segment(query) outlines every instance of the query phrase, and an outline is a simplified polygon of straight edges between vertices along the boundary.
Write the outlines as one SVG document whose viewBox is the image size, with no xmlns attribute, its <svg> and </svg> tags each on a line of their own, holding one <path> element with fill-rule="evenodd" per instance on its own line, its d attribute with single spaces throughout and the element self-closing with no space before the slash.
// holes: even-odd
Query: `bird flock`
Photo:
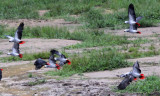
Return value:
<svg viewBox="0 0 160 96">
<path fill-rule="evenodd" d="M 141 74 L 140 66 L 139 65 L 138 60 L 133 66 L 133 70 L 131 70 L 131 71 L 121 75 L 117 75 L 118 77 L 122 77 L 124 78 L 121 83 L 116 87 L 120 90 L 121 90 L 125 89 L 131 82 L 137 80 L 137 78 L 143 79 L 145 78 L 144 74 Z M 128 13 L 129 21 L 126 21 L 124 22 L 130 25 L 129 29 L 125 29 L 124 32 L 127 32 L 141 34 L 141 32 L 139 31 L 137 31 L 137 25 L 139 26 L 141 25 L 137 22 L 144 17 L 140 16 L 136 18 L 136 15 L 134 9 L 134 5 L 132 4 L 130 4 L 128 8 Z"/>
<path fill-rule="evenodd" d="M 41 69 L 42 67 L 49 68 L 55 68 L 59 70 L 60 70 L 62 66 L 66 64 L 70 65 L 71 63 L 71 61 L 66 58 L 63 54 L 56 50 L 52 49 L 50 52 L 49 63 L 42 59 L 44 58 L 39 58 L 34 62 L 35 68 L 35 70 Z M 144 74 L 141 74 L 141 71 L 138 60 L 133 66 L 133 70 L 132 70 L 129 72 L 124 74 L 118 75 L 117 76 L 121 78 L 124 78 L 117 87 L 119 90 L 123 90 L 124 89 L 133 81 L 137 80 L 138 78 L 141 79 L 145 79 L 145 78 Z M 23 56 L 24 55 L 20 54 L 20 48 L 19 50 L 20 45 L 25 43 L 25 41 L 22 41 L 22 33 L 24 28 L 24 24 L 25 23 L 21 22 L 17 29 L 17 30 L 14 37 L 8 35 L 4 35 L 9 39 L 9 42 L 13 42 L 14 43 L 12 48 L 12 52 L 8 53 L 7 54 L 7 55 L 16 56 L 20 58 L 23 58 Z M 139 31 L 137 31 L 137 26 L 141 26 L 140 25 L 138 22 L 141 18 L 142 20 L 142 16 L 136 18 L 136 15 L 134 9 L 134 5 L 132 4 L 130 4 L 128 8 L 128 14 L 129 20 L 127 21 L 125 21 L 125 23 L 130 25 L 129 28 L 130 29 L 125 29 L 124 32 L 134 33 L 141 34 L 141 32 Z M 0 81 L 2 78 L 2 70 L 4 69 L 0 69 Z M 56 62 L 59 61 L 59 63 Z M 58 56 L 55 56 L 56 55 Z"/>
<path fill-rule="evenodd" d="M 61 66 L 65 65 L 64 64 L 68 63 L 69 66 L 71 63 L 65 56 L 66 55 L 64 55 L 57 51 L 53 49 L 50 51 L 51 54 L 49 58 L 49 63 L 48 63 L 42 59 L 40 58 L 37 59 L 34 64 L 35 65 L 35 69 L 37 70 L 43 67 L 44 65 L 45 67 L 46 68 L 57 68 L 59 70 Z M 60 57 L 55 57 L 55 54 L 59 56 Z M 56 63 L 56 61 L 59 61 L 59 64 Z"/>
</svg>

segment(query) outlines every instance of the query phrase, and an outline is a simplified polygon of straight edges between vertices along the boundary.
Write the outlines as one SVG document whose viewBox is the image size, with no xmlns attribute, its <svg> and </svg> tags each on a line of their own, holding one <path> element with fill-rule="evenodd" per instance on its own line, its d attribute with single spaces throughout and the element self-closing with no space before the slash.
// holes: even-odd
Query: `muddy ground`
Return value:
<svg viewBox="0 0 160 96">
<path fill-rule="evenodd" d="M 44 75 L 44 73 L 50 70 L 57 71 L 59 71 L 54 69 L 49 69 L 43 68 L 39 70 L 34 70 L 34 66 L 33 64 L 35 60 L 32 61 L 26 61 L 6 62 L 4 63 L 0 61 L 0 67 L 4 69 L 3 72 L 3 77 L 1 82 L 0 80 L 0 96 L 111 96 L 117 95 L 121 94 L 119 93 L 112 92 L 112 89 L 116 87 L 122 79 L 119 78 L 115 75 L 117 75 L 128 72 L 133 68 L 131 67 L 118 69 L 110 71 L 102 71 L 96 72 L 84 73 L 80 75 L 77 74 L 70 77 L 64 77 L 66 78 L 49 76 Z M 74 40 L 52 39 L 40 39 L 34 38 L 32 39 L 24 39 L 25 42 L 26 40 L 26 44 L 21 45 L 21 51 L 22 53 L 26 52 L 29 53 L 47 51 L 54 48 L 59 50 L 64 47 L 66 46 L 73 45 L 82 42 Z M 31 20 L 21 19 L 16 21 L 12 20 L 4 20 L 0 21 L 0 24 L 6 24 L 10 27 L 17 27 L 19 23 L 23 21 L 26 25 L 27 26 L 66 26 L 72 29 L 72 27 L 80 26 L 80 24 L 75 24 L 72 22 L 67 22 L 62 19 L 48 21 L 46 20 Z M 157 49 L 159 48 L 158 46 L 160 45 L 159 41 L 160 27 L 151 27 L 147 28 L 139 28 L 139 29 L 142 33 L 141 35 L 137 34 L 134 34 L 124 33 L 123 30 L 110 30 L 106 29 L 105 31 L 106 33 L 110 32 L 117 35 L 125 35 L 133 39 L 138 36 L 139 37 L 150 39 L 154 40 L 154 44 Z M 140 64 L 142 71 L 145 75 L 146 76 L 155 75 L 159 75 L 160 77 L 160 56 L 155 56 L 153 57 L 147 57 L 143 58 L 131 59 L 128 61 L 134 62 L 138 60 Z M 7 57 L 6 53 L 7 53 L 12 46 L 11 42 L 10 44 L 7 39 L 0 39 L 1 52 L 0 57 Z M 103 48 L 101 47 L 95 47 L 91 48 L 87 48 L 70 50 L 66 50 L 66 52 L 81 52 L 85 50 L 89 50 Z M 42 81 L 44 80 L 44 84 L 37 84 L 33 86 L 30 83 Z M 124 96 L 139 95 L 135 93 L 129 94 L 131 93 L 123 93 Z M 151 43 L 146 43 L 148 44 L 141 44 L 142 47 L 151 45 Z M 32 76 L 28 75 L 32 74 Z"/>
</svg>

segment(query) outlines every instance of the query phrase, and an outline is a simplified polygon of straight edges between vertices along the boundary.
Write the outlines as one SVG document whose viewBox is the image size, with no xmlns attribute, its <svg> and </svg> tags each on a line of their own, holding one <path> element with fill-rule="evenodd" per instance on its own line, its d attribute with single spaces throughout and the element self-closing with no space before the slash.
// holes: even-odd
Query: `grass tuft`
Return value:
<svg viewBox="0 0 160 96">
<path fill-rule="evenodd" d="M 66 29 L 68 28 L 62 27 L 64 28 L 52 27 L 47 26 L 43 27 L 35 27 L 29 28 L 31 27 L 25 27 L 23 33 L 23 38 L 45 38 L 49 39 L 54 38 L 58 39 L 56 38 L 61 39 L 68 39 L 70 36 L 70 34 L 68 30 Z M 7 38 L 3 35 L 9 35 L 14 36 L 15 33 L 17 29 L 15 28 L 9 29 L 5 29 L 5 27 L 2 27 L 1 31 L 0 29 L 0 36 L 3 38 Z"/>
<path fill-rule="evenodd" d="M 136 93 L 141 93 L 145 95 L 148 95 L 155 92 L 160 92 L 160 77 L 156 76 L 150 76 L 148 77 L 144 80 L 140 80 L 136 82 L 131 83 L 125 90 L 115 90 L 118 92 L 122 92 L 125 93 L 123 92 Z"/>
<path fill-rule="evenodd" d="M 83 54 L 83 57 L 76 54 L 73 57 L 71 61 L 73 63 L 69 66 L 65 65 L 65 67 L 63 67 L 63 70 L 57 71 L 56 72 L 50 71 L 45 74 L 53 76 L 54 75 L 66 76 L 70 76 L 77 73 L 90 72 L 104 70 L 110 70 L 118 68 L 126 67 L 129 66 L 127 61 L 123 60 L 125 59 L 122 54 L 116 51 L 111 49 L 110 51 L 100 50 L 102 51 L 92 50 L 91 52 Z"/>
<path fill-rule="evenodd" d="M 24 60 L 22 61 L 34 60 L 40 58 L 44 59 L 48 59 L 50 55 L 50 52 L 41 52 L 39 53 L 25 53 L 23 54 L 23 58 L 16 57 L 12 56 L 8 57 L 4 57 L 0 58 L 0 61 L 3 62 L 8 62 L 19 61 Z"/>
<path fill-rule="evenodd" d="M 33 86 L 45 83 L 47 81 L 44 79 L 40 79 L 42 80 L 37 80 L 33 82 L 29 82 L 28 81 L 27 86 Z"/>
<path fill-rule="evenodd" d="M 29 73 L 28 76 L 30 78 L 34 77 L 33 76 L 32 73 Z"/>
<path fill-rule="evenodd" d="M 131 0 L 127 1 L 123 0 L 116 1 L 110 0 L 46 0 L 48 1 L 40 0 L 22 0 L 18 1 L 6 0 L 0 4 L 0 10 L 1 8 L 0 15 L 0 19 L 41 19 L 46 18 L 44 19 L 55 18 L 61 18 L 72 15 L 79 15 L 79 20 L 77 21 L 84 23 L 89 23 L 86 25 L 92 28 L 97 28 L 112 27 L 112 29 L 114 29 L 125 28 L 126 24 L 125 25 L 123 21 L 128 20 L 128 7 L 130 3 L 133 3 L 135 7 L 135 11 L 137 16 L 143 16 L 144 18 L 140 21 L 141 27 L 147 27 L 156 26 L 160 19 L 159 14 L 160 16 L 159 8 L 160 10 L 160 1 L 156 0 L 150 0 L 142 2 L 143 1 L 135 0 Z M 42 16 L 39 16 L 38 11 L 40 10 L 46 10 L 50 11 L 44 14 L 46 15 Z M 104 10 L 109 10 L 113 12 L 109 13 Z"/>
</svg>

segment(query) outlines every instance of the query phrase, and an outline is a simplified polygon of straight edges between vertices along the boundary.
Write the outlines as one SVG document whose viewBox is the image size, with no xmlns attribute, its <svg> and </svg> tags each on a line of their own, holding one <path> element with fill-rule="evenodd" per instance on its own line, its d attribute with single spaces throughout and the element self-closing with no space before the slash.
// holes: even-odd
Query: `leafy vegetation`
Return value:
<svg viewBox="0 0 160 96">
<path fill-rule="evenodd" d="M 136 82 L 131 83 L 125 90 L 115 90 L 118 92 L 122 92 L 137 93 L 142 93 L 144 95 L 148 95 L 155 92 L 160 92 L 160 77 L 156 76 L 152 75 L 154 76 L 150 76 L 146 78 L 146 79 L 142 81 L 143 80 L 140 80 Z"/>
<path fill-rule="evenodd" d="M 128 51 L 129 52 L 134 52 L 138 51 L 138 48 L 134 47 L 130 47 Z"/>
<path fill-rule="evenodd" d="M 0 51 L 0 56 L 3 52 Z"/>
<path fill-rule="evenodd" d="M 70 76 L 76 73 L 90 72 L 95 71 L 106 70 L 110 70 L 118 68 L 126 67 L 130 65 L 127 63 L 129 62 L 125 61 L 125 59 L 122 54 L 117 51 L 114 49 L 104 49 L 99 51 L 95 50 L 90 51 L 92 52 L 85 53 L 84 52 L 83 57 L 79 55 L 75 54 L 76 55 L 72 56 L 72 61 L 71 59 L 72 64 L 69 66 L 70 65 L 65 65 L 65 67 L 63 67 L 63 70 L 57 71 L 56 72 L 50 71 L 45 74 L 50 75 L 55 75 L 66 76 Z"/>
<path fill-rule="evenodd" d="M 82 53 L 84 54 L 75 54 L 72 56 L 68 56 L 73 59 L 71 59 L 72 65 L 70 66 L 64 65 L 66 66 L 62 69 L 64 70 L 56 71 L 57 72 L 50 71 L 45 74 L 49 75 L 53 75 L 66 76 L 70 76 L 77 73 L 90 72 L 95 71 L 106 70 L 110 70 L 125 67 L 130 66 L 130 64 L 129 63 L 125 61 L 125 59 L 129 59 L 142 57 L 146 57 L 158 55 L 160 54 L 160 51 L 158 50 L 152 50 L 145 52 L 142 51 L 142 52 L 137 49 L 138 48 L 130 47 L 132 48 L 128 50 L 130 51 L 126 53 L 121 53 L 117 51 L 119 50 L 112 48 L 105 48 L 102 50 L 93 50 L 85 52 Z"/>
<path fill-rule="evenodd" d="M 48 59 L 50 55 L 50 52 L 42 52 L 38 53 L 25 53 L 23 54 L 23 58 L 16 57 L 12 56 L 8 57 L 2 57 L 0 58 L 1 62 L 8 62 L 17 61 L 24 60 L 22 61 L 34 60 L 40 58 L 44 59 Z"/>
<path fill-rule="evenodd" d="M 144 57 L 149 57 L 157 55 L 160 55 L 160 50 L 157 50 L 153 49 L 155 50 L 143 51 L 139 51 L 138 48 L 131 47 L 128 51 L 130 52 L 123 53 L 124 57 L 127 59 L 139 58 Z"/>
<path fill-rule="evenodd" d="M 25 38 L 45 38 L 50 39 L 55 38 L 62 39 L 79 40 L 84 42 L 78 44 L 66 47 L 64 48 L 81 48 L 101 46 L 112 46 L 121 45 L 134 44 L 134 47 L 130 48 L 129 49 L 127 54 L 118 52 L 117 49 L 114 53 L 113 49 L 106 51 L 101 50 L 97 52 L 98 51 L 91 51 L 91 53 L 83 53 L 83 55 L 87 55 L 86 57 L 78 56 L 73 56 L 72 62 L 75 63 L 70 66 L 66 66 L 62 71 L 54 73 L 48 73 L 52 75 L 55 74 L 60 74 L 60 75 L 64 72 L 70 72 L 67 74 L 73 74 L 77 72 L 79 73 L 84 72 L 103 70 L 113 69 L 128 66 L 124 59 L 132 58 L 136 58 L 146 56 L 151 56 L 160 54 L 159 50 L 155 50 L 153 46 L 149 47 L 150 51 L 146 52 L 139 52 L 138 47 L 143 43 L 149 42 L 149 40 L 140 38 L 136 40 L 130 40 L 125 36 L 117 36 L 109 34 L 105 34 L 102 30 L 100 32 L 98 28 L 110 27 L 113 29 L 123 28 L 127 25 L 123 24 L 125 20 L 128 20 L 128 14 L 127 10 L 130 3 L 134 4 L 137 16 L 141 16 L 145 17 L 140 21 L 141 27 L 150 26 L 155 26 L 156 23 L 159 22 L 159 7 L 160 1 L 154 0 L 143 1 L 135 0 L 128 0 L 130 1 L 122 0 L 115 1 L 111 0 L 45 0 L 47 1 L 41 0 L 20 0 L 22 1 L 17 0 L 11 3 L 11 0 L 6 0 L 0 4 L 1 6 L 0 19 L 6 19 L 29 18 L 37 19 L 62 18 L 67 17 L 71 20 L 76 20 L 77 22 L 85 24 L 88 27 L 82 26 L 85 28 L 78 29 L 71 33 L 66 28 L 50 27 L 32 27 L 34 28 L 27 27 L 24 29 L 23 36 Z M 3 62 L 9 61 L 28 60 L 34 60 L 38 58 L 48 59 L 50 53 L 48 52 L 36 53 L 31 54 L 25 53 L 22 59 L 15 57 L 4 57 L 0 59 Z M 5 26 L 0 26 L 0 36 L 9 35 L 14 36 L 15 28 L 11 29 L 5 29 Z M 38 14 L 38 10 L 50 10 L 43 16 L 41 18 Z M 69 16 L 71 15 L 78 15 L 77 19 Z M 87 67 L 86 68 L 76 67 L 82 64 L 82 65 Z M 128 47 L 124 47 L 124 49 L 128 50 Z M 117 64 L 121 64 L 123 66 L 115 65 Z M 70 71 L 74 68 L 75 70 Z M 97 61 L 99 64 L 97 65 Z M 89 29 L 86 28 L 89 27 Z M 122 63 L 123 61 L 124 65 Z"/>
<path fill-rule="evenodd" d="M 41 0 L 17 0 L 13 1 L 11 0 L 7 0 L 3 1 L 1 0 L 2 2 L 0 5 L 1 12 L 0 13 L 0 19 L 17 19 L 21 18 L 36 19 L 61 18 L 72 15 L 79 15 L 79 19 L 71 19 L 79 22 L 83 22 L 87 23 L 88 26 L 92 28 L 98 28 L 111 27 L 114 29 L 120 28 L 124 28 L 125 26 L 124 21 L 128 19 L 128 14 L 127 10 L 130 3 L 132 3 L 135 5 L 135 9 L 137 16 L 141 16 L 145 17 L 141 20 L 140 19 L 140 24 L 144 27 L 155 26 L 160 20 L 159 16 L 160 14 L 159 10 L 160 8 L 160 1 L 156 0 L 148 0 L 143 2 L 138 0 L 128 0 L 130 1 L 124 0 L 120 0 L 116 1 L 110 0 L 45 0 L 47 1 Z M 50 10 L 43 17 L 39 16 L 38 11 L 41 10 Z"/>
<path fill-rule="evenodd" d="M 23 38 L 37 38 L 54 39 L 52 38 L 61 39 L 78 40 L 83 42 L 78 44 L 70 46 L 65 47 L 65 49 L 84 48 L 88 47 L 92 47 L 103 46 L 105 49 L 95 50 L 90 50 L 81 54 L 68 54 L 72 63 L 71 65 L 64 65 L 63 70 L 45 72 L 48 75 L 70 76 L 74 74 L 81 74 L 84 72 L 89 72 L 105 70 L 111 70 L 130 66 L 129 62 L 126 61 L 126 59 L 136 58 L 149 56 L 160 55 L 160 50 L 156 50 L 156 48 L 153 44 L 148 47 L 149 51 L 144 52 L 139 50 L 141 46 L 139 45 L 151 41 L 143 38 L 139 38 L 135 40 L 128 40 L 128 37 L 124 36 L 118 36 L 104 33 L 104 31 L 99 31 L 106 27 L 112 29 L 128 28 L 128 25 L 124 24 L 124 20 L 128 20 L 128 4 L 133 3 L 135 7 L 136 16 L 143 16 L 143 20 L 140 20 L 141 27 L 145 27 L 156 26 L 160 21 L 160 6 L 160 0 L 148 0 L 144 1 L 136 0 L 14 0 L 1 0 L 0 7 L 0 19 L 50 19 L 61 18 L 83 24 L 85 26 L 80 26 L 80 28 L 73 32 L 69 32 L 67 28 L 49 27 L 24 27 Z M 156 76 L 149 76 L 143 81 L 140 80 L 135 83 L 134 82 L 130 85 L 124 90 L 116 92 L 133 92 L 145 94 L 149 95 L 154 92 L 160 92 L 160 77 Z M 27 53 L 23 53 L 23 58 L 15 57 L 1 57 L 0 60 L 2 62 L 9 62 L 23 60 L 23 61 L 34 60 L 38 58 L 48 59 L 50 55 L 49 50 L 48 52 L 34 53 L 31 54 Z M 5 39 L 4 35 L 9 35 L 14 36 L 15 28 L 8 29 L 4 26 L 0 25 L 0 36 Z M 44 83 L 47 81 L 45 79 L 41 79 L 34 82 L 28 82 L 26 86 L 32 86 Z M 39 16 L 39 10 L 49 10 L 43 16 Z M 123 46 L 122 49 L 115 49 L 114 46 Z M 30 78 L 34 77 L 31 72 L 27 75 Z M 128 47 L 129 43 L 134 45 L 132 47 Z M 0 50 L 0 55 L 3 54 Z M 124 52 L 120 52 L 123 50 Z M 158 36 L 157 34 L 154 35 Z"/>
<path fill-rule="evenodd" d="M 68 30 L 64 27 L 65 28 L 51 27 L 45 26 L 47 27 L 35 27 L 31 28 L 29 27 L 25 27 L 23 33 L 23 38 L 45 38 L 49 39 L 54 38 L 65 39 L 69 39 L 70 35 L 71 35 Z M 16 30 L 15 28 L 9 29 L 5 29 L 5 27 L 2 27 L 1 31 L 0 29 L 0 36 L 2 36 L 2 38 L 7 38 L 3 35 L 9 35 L 14 36 Z"/>
<path fill-rule="evenodd" d="M 110 34 L 106 34 L 102 31 L 94 30 L 86 31 L 88 30 L 81 30 L 77 31 L 73 33 L 72 32 L 71 39 L 80 40 L 84 41 L 83 42 L 75 45 L 72 45 L 64 48 L 82 48 L 89 47 L 104 46 L 108 46 L 115 45 L 126 44 L 130 42 L 130 41 L 127 40 L 127 37 L 123 36 L 117 36 Z"/>
<path fill-rule="evenodd" d="M 45 83 L 47 81 L 44 79 L 39 79 L 41 80 L 37 80 L 33 82 L 29 82 L 28 81 L 27 86 L 33 86 Z"/>
<path fill-rule="evenodd" d="M 65 28 L 49 27 L 37 27 L 31 28 L 27 27 L 26 29 L 25 27 L 23 34 L 23 38 L 40 38 L 57 39 L 63 39 L 78 40 L 83 41 L 83 42 L 76 45 L 70 46 L 65 48 L 76 48 L 93 47 L 98 46 L 115 45 L 126 44 L 132 42 L 126 39 L 128 38 L 124 36 L 117 36 L 109 34 L 106 34 L 102 31 L 101 31 L 94 29 L 78 29 L 75 31 L 71 33 Z M 3 35 L 9 35 L 14 36 L 14 33 L 16 29 L 11 29 L 5 30 L 5 28 L 2 28 L 0 33 L 3 38 L 7 38 Z"/>
<path fill-rule="evenodd" d="M 33 76 L 32 73 L 29 73 L 28 76 L 30 78 L 34 77 Z"/>
<path fill-rule="evenodd" d="M 50 49 L 49 51 L 45 51 L 37 53 L 26 53 L 22 54 L 23 56 L 23 58 L 19 58 L 18 56 L 14 57 L 16 56 L 5 57 L 1 57 L 0 60 L 2 62 L 7 62 L 18 61 L 22 61 L 23 60 L 24 61 L 35 60 L 39 58 L 45 59 L 49 59 L 50 55 Z M 68 57 L 68 55 L 64 52 L 66 51 L 62 51 L 61 53 Z"/>
</svg>

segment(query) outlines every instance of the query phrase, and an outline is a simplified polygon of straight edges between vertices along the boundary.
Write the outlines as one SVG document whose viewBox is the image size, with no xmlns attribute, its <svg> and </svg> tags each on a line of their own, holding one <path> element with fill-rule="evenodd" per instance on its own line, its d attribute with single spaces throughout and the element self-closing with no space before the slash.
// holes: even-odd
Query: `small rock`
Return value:
<svg viewBox="0 0 160 96">
<path fill-rule="evenodd" d="M 62 84 L 62 86 L 68 86 L 72 84 L 70 83 L 66 83 Z"/>
<path fill-rule="evenodd" d="M 82 92 L 76 92 L 76 94 L 82 94 Z"/>
</svg>

